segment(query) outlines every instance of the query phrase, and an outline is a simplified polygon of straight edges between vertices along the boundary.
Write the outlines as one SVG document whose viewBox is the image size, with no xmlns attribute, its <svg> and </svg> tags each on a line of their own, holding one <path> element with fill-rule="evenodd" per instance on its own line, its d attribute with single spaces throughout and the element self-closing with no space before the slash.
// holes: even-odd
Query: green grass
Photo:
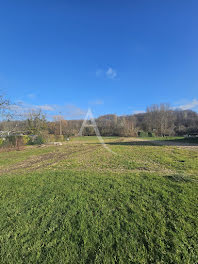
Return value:
<svg viewBox="0 0 198 264">
<path fill-rule="evenodd" d="M 161 137 L 155 136 L 157 137 L 139 137 L 141 138 L 151 140 L 159 140 L 163 141 L 168 140 L 180 140 L 185 138 L 183 137 L 177 137 L 179 136 L 175 137 L 177 136 L 172 137 L 170 136 Z"/>
<path fill-rule="evenodd" d="M 166 136 L 164 137 L 144 137 L 143 139 L 151 140 L 164 141 L 173 141 L 183 143 L 193 143 L 198 144 L 198 137 L 177 137 L 179 136 L 175 137 Z"/>
<path fill-rule="evenodd" d="M 75 142 L 80 142 L 78 141 L 83 142 L 87 142 L 85 143 L 89 142 L 93 142 L 96 143 L 98 140 L 96 136 L 81 136 L 83 137 L 77 136 L 79 137 L 72 137 L 71 136 L 70 141 Z M 110 137 L 103 137 L 103 140 L 108 142 L 114 140 L 119 139 L 119 137 L 111 136 L 112 137 L 108 136 Z"/>
<path fill-rule="evenodd" d="M 118 155 L 113 155 L 100 146 L 95 137 L 75 139 L 61 147 L 30 148 L 22 151 L 0 153 L 0 213 L 0 263 L 125 263 L 198 263 L 198 257 L 198 186 L 197 182 L 198 160 L 198 150 L 185 149 L 167 146 L 137 145 L 131 145 L 127 143 L 132 139 L 106 138 L 107 145 Z"/>
</svg>

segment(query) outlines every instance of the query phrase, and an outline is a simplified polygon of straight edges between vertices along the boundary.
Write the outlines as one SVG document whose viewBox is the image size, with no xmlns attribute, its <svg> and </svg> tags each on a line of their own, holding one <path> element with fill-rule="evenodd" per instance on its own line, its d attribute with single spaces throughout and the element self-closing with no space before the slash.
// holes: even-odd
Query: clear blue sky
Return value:
<svg viewBox="0 0 198 264">
<path fill-rule="evenodd" d="M 198 0 L 184 0 L 99 0 L 68 0 L 12 1 L 0 1 L 0 89 L 7 93 L 14 101 L 22 101 L 26 105 L 40 105 L 47 110 L 60 106 L 59 110 L 65 105 L 69 108 L 68 112 L 77 111 L 91 107 L 96 115 L 109 113 L 126 114 L 145 110 L 147 105 L 155 103 L 168 102 L 174 106 L 187 107 L 198 111 Z"/>
</svg>

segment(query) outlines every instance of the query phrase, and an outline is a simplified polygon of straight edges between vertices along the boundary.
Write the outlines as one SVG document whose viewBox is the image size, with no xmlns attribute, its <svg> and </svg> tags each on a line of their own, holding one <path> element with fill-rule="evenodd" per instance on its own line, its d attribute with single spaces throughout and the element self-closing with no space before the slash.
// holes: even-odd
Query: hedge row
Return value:
<svg viewBox="0 0 198 264">
<path fill-rule="evenodd" d="M 138 134 L 139 137 L 155 137 L 155 134 L 151 132 L 149 132 L 139 131 Z"/>
</svg>

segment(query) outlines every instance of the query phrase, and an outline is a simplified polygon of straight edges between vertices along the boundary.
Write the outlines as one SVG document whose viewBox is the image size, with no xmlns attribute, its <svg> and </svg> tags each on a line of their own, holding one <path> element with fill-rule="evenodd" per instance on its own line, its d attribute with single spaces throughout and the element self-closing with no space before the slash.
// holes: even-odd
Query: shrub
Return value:
<svg viewBox="0 0 198 264">
<path fill-rule="evenodd" d="M 151 132 L 148 132 L 148 136 L 151 137 L 155 137 L 155 133 Z"/>
<path fill-rule="evenodd" d="M 138 133 L 139 138 L 140 137 L 148 137 L 148 132 L 140 131 Z"/>
<path fill-rule="evenodd" d="M 64 137 L 64 135 L 56 135 L 55 138 L 55 140 L 61 142 L 65 140 Z"/>
<path fill-rule="evenodd" d="M 24 145 L 25 145 L 29 144 L 30 140 L 30 137 L 28 135 L 24 135 L 23 138 Z"/>
<path fill-rule="evenodd" d="M 44 143 L 45 143 L 45 141 L 43 137 L 41 136 L 43 135 L 32 135 L 34 136 L 30 136 L 30 139 L 28 143 L 31 145 L 40 145 Z"/>
<path fill-rule="evenodd" d="M 23 136 L 13 135 L 11 136 L 7 136 L 6 139 L 3 144 L 4 146 L 9 148 L 10 146 L 11 148 L 14 147 L 19 148 L 23 146 L 24 146 Z"/>
<path fill-rule="evenodd" d="M 55 135 L 53 134 L 48 134 L 47 138 L 47 142 L 55 142 L 56 140 Z"/>
<path fill-rule="evenodd" d="M 45 142 L 44 138 L 40 135 L 36 138 L 35 143 L 36 144 L 40 145 L 45 143 Z"/>
<path fill-rule="evenodd" d="M 2 146 L 4 142 L 3 138 L 0 138 L 0 146 Z"/>
</svg>

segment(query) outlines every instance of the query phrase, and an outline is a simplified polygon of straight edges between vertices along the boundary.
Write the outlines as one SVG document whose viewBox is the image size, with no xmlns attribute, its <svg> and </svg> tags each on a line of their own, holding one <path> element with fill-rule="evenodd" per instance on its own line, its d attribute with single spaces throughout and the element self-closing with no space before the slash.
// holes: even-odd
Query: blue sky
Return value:
<svg viewBox="0 0 198 264">
<path fill-rule="evenodd" d="M 13 101 L 20 102 L 24 108 L 41 106 L 50 116 L 60 111 L 64 112 L 65 118 L 77 118 L 83 115 L 85 110 L 90 107 L 96 116 L 109 113 L 122 114 L 129 114 L 140 111 L 144 111 L 149 104 L 168 102 L 174 107 L 189 108 L 198 111 L 198 0 L 184 0 L 126 0 L 122 1 L 102 0 L 78 0 L 66 1 L 57 0 L 11 1 L 0 1 L 0 87 Z"/>
</svg>

